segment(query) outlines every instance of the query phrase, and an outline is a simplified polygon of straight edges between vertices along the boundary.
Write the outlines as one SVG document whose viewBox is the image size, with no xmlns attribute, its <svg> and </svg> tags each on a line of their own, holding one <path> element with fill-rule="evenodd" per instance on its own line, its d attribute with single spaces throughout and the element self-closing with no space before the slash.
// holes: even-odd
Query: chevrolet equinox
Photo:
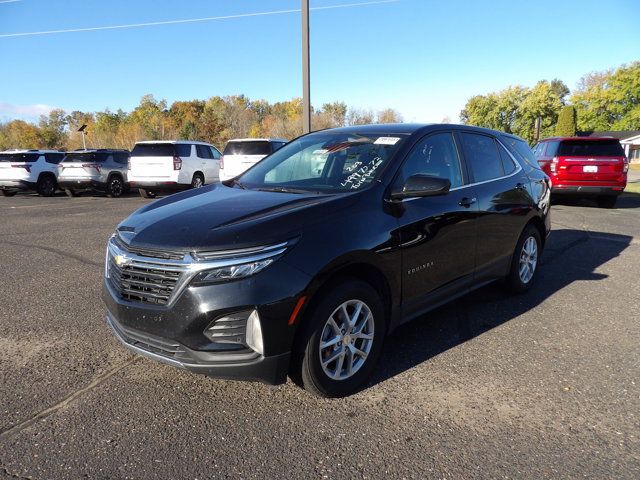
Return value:
<svg viewBox="0 0 640 480">
<path fill-rule="evenodd" d="M 490 130 L 458 125 L 396 125 L 350 126 L 316 132 L 295 139 L 232 180 L 162 198 L 136 211 L 119 225 L 107 245 L 104 290 L 108 322 L 118 339 L 133 351 L 174 366 L 215 377 L 258 380 L 272 384 L 282 383 L 288 377 L 317 395 L 335 397 L 351 394 L 362 386 L 375 369 L 386 336 L 398 326 L 450 300 L 499 279 L 514 292 L 524 292 L 532 286 L 549 229 L 549 178 L 539 167 L 528 145 L 518 137 Z"/>
</svg>

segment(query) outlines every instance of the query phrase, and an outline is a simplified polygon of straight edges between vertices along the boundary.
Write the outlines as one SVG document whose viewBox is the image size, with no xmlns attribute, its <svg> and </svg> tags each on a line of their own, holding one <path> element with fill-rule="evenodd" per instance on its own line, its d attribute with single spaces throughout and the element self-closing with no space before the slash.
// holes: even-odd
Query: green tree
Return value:
<svg viewBox="0 0 640 480">
<path fill-rule="evenodd" d="M 41 138 L 40 145 L 45 148 L 56 149 L 64 149 L 66 146 L 67 137 L 65 129 L 67 124 L 65 111 L 58 109 L 54 109 L 47 115 L 41 115 L 39 122 L 39 134 Z"/>
<path fill-rule="evenodd" d="M 640 128 L 640 60 L 627 65 L 623 65 L 614 71 L 596 72 L 585 75 L 581 80 L 578 88 L 571 98 L 571 103 L 575 105 L 577 113 L 577 124 L 579 130 L 628 130 Z"/>
<path fill-rule="evenodd" d="M 576 135 L 576 129 L 577 125 L 576 112 L 575 107 L 571 105 L 563 107 L 558 117 L 558 121 L 555 130 L 555 135 L 565 137 L 571 137 Z"/>
</svg>

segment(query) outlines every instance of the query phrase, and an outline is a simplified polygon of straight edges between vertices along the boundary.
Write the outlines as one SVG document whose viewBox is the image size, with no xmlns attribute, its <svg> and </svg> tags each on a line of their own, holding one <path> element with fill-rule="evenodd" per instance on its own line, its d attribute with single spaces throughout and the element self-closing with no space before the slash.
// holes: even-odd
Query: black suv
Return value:
<svg viewBox="0 0 640 480">
<path fill-rule="evenodd" d="M 484 129 L 455 125 L 398 125 L 357 126 L 321 131 L 297 138 L 233 180 L 161 199 L 141 208 L 121 223 L 108 242 L 104 289 L 108 323 L 122 342 L 136 352 L 191 371 L 218 377 L 259 380 L 275 384 L 285 381 L 287 374 L 307 389 L 322 396 L 344 396 L 357 390 L 373 371 L 386 336 L 398 326 L 451 299 L 496 280 L 504 280 L 513 291 L 524 292 L 532 286 L 549 228 L 549 182 L 526 143 L 518 137 Z"/>
</svg>

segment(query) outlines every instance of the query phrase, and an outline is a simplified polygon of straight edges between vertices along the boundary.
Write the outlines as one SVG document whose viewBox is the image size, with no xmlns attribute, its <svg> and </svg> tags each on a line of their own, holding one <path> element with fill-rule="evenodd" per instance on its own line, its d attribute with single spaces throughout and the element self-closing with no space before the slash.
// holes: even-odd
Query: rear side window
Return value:
<svg viewBox="0 0 640 480">
<path fill-rule="evenodd" d="M 213 158 L 212 155 L 211 149 L 207 146 L 198 144 L 194 145 L 196 146 L 197 156 L 200 158 L 208 159 Z"/>
<path fill-rule="evenodd" d="M 59 164 L 62 159 L 66 156 L 62 153 L 45 153 L 45 161 L 48 163 L 55 164 Z"/>
<path fill-rule="evenodd" d="M 614 157 L 620 157 L 624 156 L 624 152 L 618 140 L 613 139 L 611 140 L 566 140 L 561 142 L 557 155 L 560 156 L 574 156 L 595 157 L 599 156 Z"/>
<path fill-rule="evenodd" d="M 0 162 L 13 162 L 32 163 L 37 161 L 40 155 L 37 153 L 11 153 L 13 154 L 2 153 L 0 156 Z"/>
<path fill-rule="evenodd" d="M 125 152 L 117 152 L 115 153 L 114 154 L 114 159 L 117 163 L 125 165 L 128 163 L 129 155 L 129 153 Z"/>
<path fill-rule="evenodd" d="M 524 140 L 508 136 L 501 136 L 500 139 L 510 153 L 517 159 L 521 166 L 525 166 L 525 163 L 534 168 L 540 169 L 540 167 L 536 160 L 539 155 L 530 149 L 528 145 Z M 545 147 L 545 143 L 539 143 L 536 147 L 536 152 L 540 152 Z"/>
<path fill-rule="evenodd" d="M 216 159 L 220 159 L 221 155 L 221 153 L 214 147 L 207 147 L 211 149 L 212 157 L 212 158 Z"/>
<path fill-rule="evenodd" d="M 503 147 L 499 145 L 498 148 L 500 157 L 502 161 L 503 170 L 505 175 L 508 175 L 514 172 L 517 168 L 513 161 L 507 152 Z"/>
<path fill-rule="evenodd" d="M 224 150 L 224 155 L 260 155 L 265 156 L 271 154 L 271 146 L 269 141 L 235 141 L 233 142 L 228 142 Z"/>
<path fill-rule="evenodd" d="M 86 153 L 70 153 L 65 156 L 64 162 L 69 163 L 77 163 L 86 162 L 95 163 L 104 162 L 108 158 L 109 154 L 104 152 L 90 152 Z"/>
<path fill-rule="evenodd" d="M 491 137 L 482 135 L 463 132 L 461 135 L 465 157 L 471 168 L 473 176 L 474 182 L 481 182 L 502 177 L 504 173 L 502 162 L 496 143 Z"/>
<path fill-rule="evenodd" d="M 159 156 L 168 156 L 173 157 L 174 153 L 175 155 L 174 145 L 168 143 L 148 144 L 136 144 L 133 149 L 131 153 L 132 156 L 144 157 Z"/>
<path fill-rule="evenodd" d="M 561 143 L 558 141 L 551 141 L 545 143 L 546 147 L 543 152 L 542 150 L 541 152 L 541 156 L 550 157 L 554 157 L 557 153 L 558 147 Z"/>
<path fill-rule="evenodd" d="M 190 157 L 191 155 L 192 149 L 192 145 L 190 144 L 176 144 L 174 145 L 176 154 L 180 157 Z"/>
</svg>

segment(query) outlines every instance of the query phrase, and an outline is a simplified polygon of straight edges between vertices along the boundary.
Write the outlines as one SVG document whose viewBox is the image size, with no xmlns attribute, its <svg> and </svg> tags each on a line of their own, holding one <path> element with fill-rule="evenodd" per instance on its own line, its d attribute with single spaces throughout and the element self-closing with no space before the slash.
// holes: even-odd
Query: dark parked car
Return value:
<svg viewBox="0 0 640 480">
<path fill-rule="evenodd" d="M 524 292 L 532 286 L 549 229 L 549 183 L 525 142 L 517 137 L 484 129 L 454 125 L 397 125 L 360 126 L 321 131 L 297 138 L 231 181 L 173 195 L 145 206 L 123 221 L 108 242 L 104 289 L 108 322 L 119 339 L 134 351 L 175 366 L 217 377 L 260 380 L 275 384 L 285 381 L 287 374 L 310 391 L 325 397 L 352 394 L 370 376 L 380 355 L 385 336 L 401 324 L 471 290 L 501 279 L 515 292 Z"/>
</svg>

